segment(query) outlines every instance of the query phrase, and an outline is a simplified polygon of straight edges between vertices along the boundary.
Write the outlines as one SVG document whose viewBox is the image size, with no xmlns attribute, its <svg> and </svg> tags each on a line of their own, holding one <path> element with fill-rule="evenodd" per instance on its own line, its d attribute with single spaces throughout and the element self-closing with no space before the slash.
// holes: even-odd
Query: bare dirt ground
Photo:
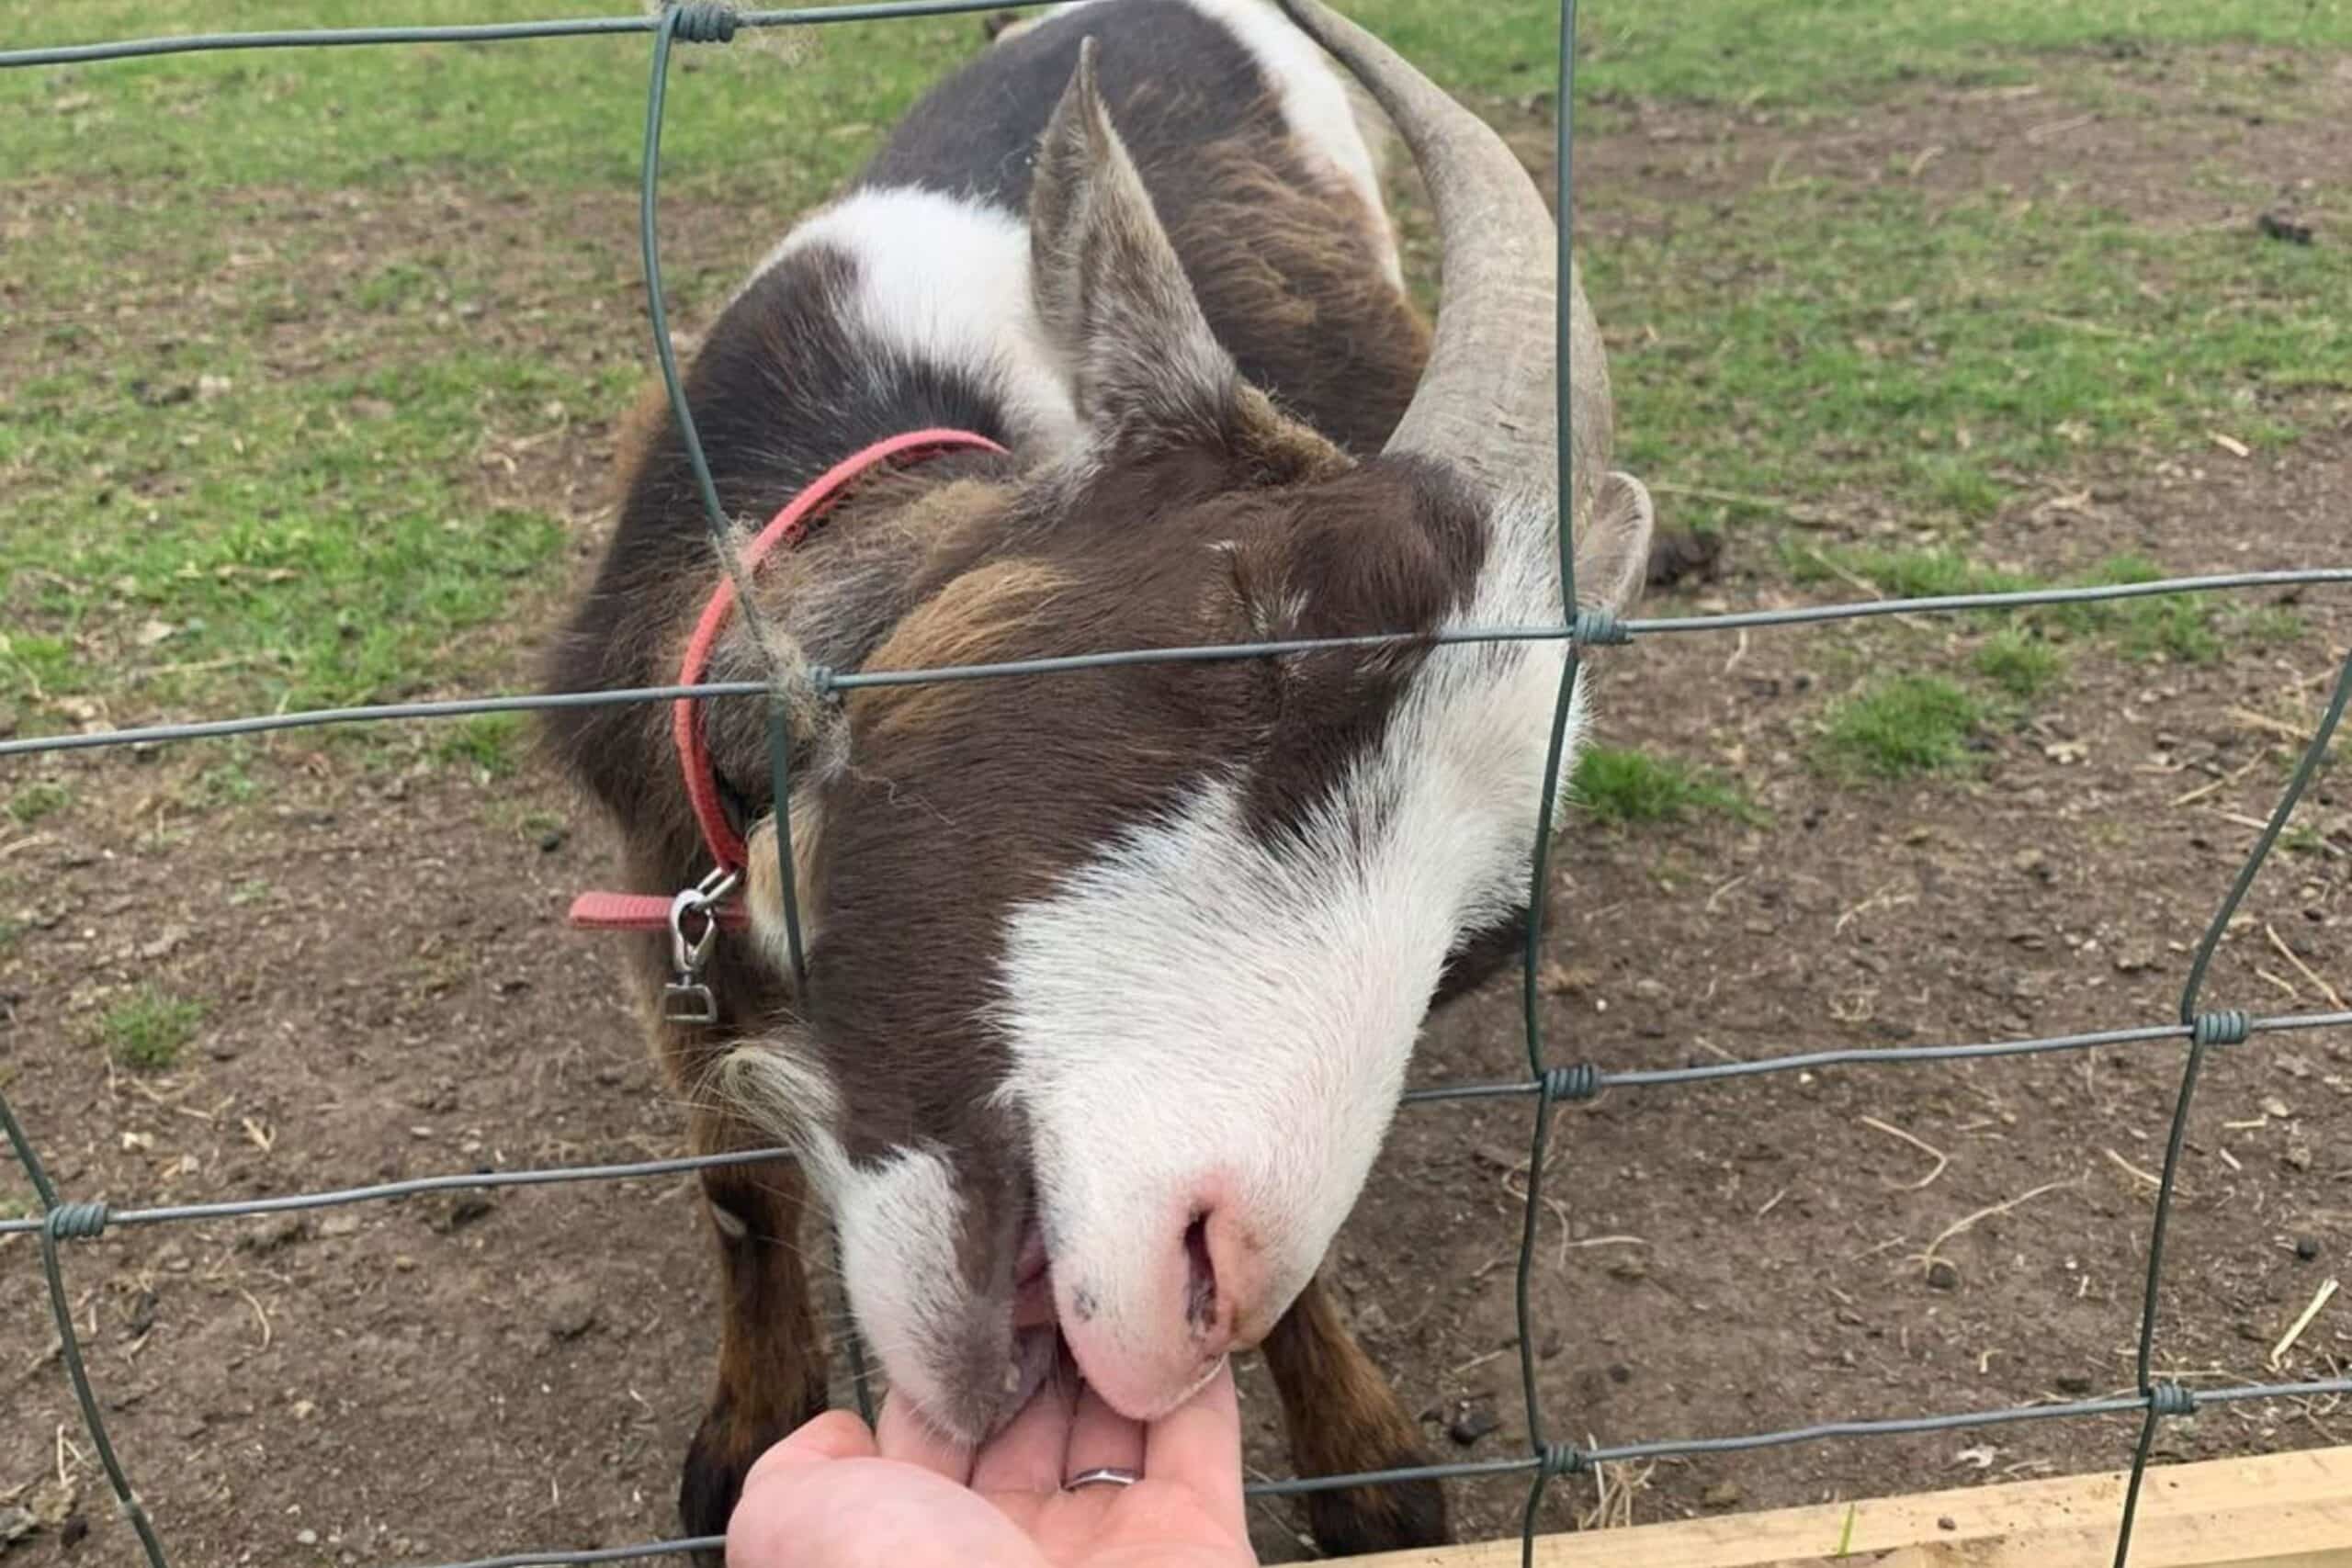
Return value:
<svg viewBox="0 0 2352 1568">
<path fill-rule="evenodd" d="M 32 827 L 0 829 L 0 909 L 24 928 L 0 955 L 0 1071 L 62 1190 L 125 1206 L 272 1193 L 455 1170 L 660 1156 L 677 1151 L 681 1123 L 635 1033 L 606 954 L 560 924 L 569 895 L 611 872 L 607 839 L 535 767 L 492 778 L 432 761 L 389 767 L 298 739 L 257 751 L 258 801 L 198 807 L 199 749 L 66 760 L 74 804 Z M 1939 625 L 1662 637 L 1604 655 L 1606 738 L 1736 772 L 1770 820 L 1570 831 L 1563 840 L 1543 998 L 1552 1059 L 1646 1067 L 1837 1047 L 1986 1040 L 2167 1020 L 2188 960 L 2352 640 L 2352 596 L 2303 595 L 2303 636 L 2202 667 L 2128 662 L 2087 646 L 2034 719 L 1987 738 L 1976 778 L 1853 789 L 1803 763 L 1820 700 L 1867 665 L 1934 660 L 1963 628 Z M 1532 1303 L 1550 1437 L 1579 1442 L 1741 1433 L 1832 1419 L 1988 1408 L 2128 1389 L 2152 1189 L 2185 1051 L 2174 1043 L 1962 1066 L 1880 1066 L 1614 1093 L 1559 1116 Z M 705 1396 L 715 1304 L 688 1179 L 370 1204 L 298 1218 L 119 1229 L 67 1255 L 74 1308 L 118 1445 L 179 1562 L 350 1564 L 623 1543 L 672 1534 L 674 1464 Z M 2272 1035 L 2214 1055 L 2191 1120 L 2156 1361 L 2190 1387 L 2338 1375 L 2352 1362 L 2352 1319 L 2331 1308 L 2274 1369 L 2269 1350 L 2352 1244 L 2352 1034 Z M 1532 1105 L 1515 1099 L 1407 1109 L 1332 1265 L 1361 1332 L 1423 1418 L 1434 1458 L 1489 1459 L 1524 1451 L 1510 1285 Z M 2096 106 L 1939 94 L 1804 132 L 1659 111 L 1596 143 L 1589 192 L 1639 174 L 1658 196 L 1769 179 L 1776 164 L 1878 165 L 1940 143 L 1939 179 L 2082 188 L 2162 221 L 2245 219 L 2143 135 L 2015 136 Z M 1992 559 L 2051 572 L 2127 549 L 2181 571 L 2343 561 L 2352 488 L 2352 422 L 2340 408 L 2280 457 L 2119 460 L 2014 503 L 1984 536 Z M 1671 1461 L 1611 1478 L 1638 1520 L 2110 1467 L 2127 1459 L 2131 1423 L 2114 1419 Z M 125 1562 L 132 1552 L 65 1391 L 32 1242 L 0 1240 L 0 1495 L 40 1517 L 9 1562 Z M 2352 991 L 2352 804 L 2338 769 L 2307 803 L 2320 837 L 2262 877 L 2214 972 L 2209 1005 L 2314 1010 Z M 2163 1428 L 2164 1460 L 2352 1441 L 2352 1412 L 2314 1400 L 2220 1406 Z M 1524 1076 L 1513 979 L 1432 1021 L 1414 1077 L 1424 1084 Z M 175 1071 L 141 1076 L 108 1067 L 96 1020 L 137 984 L 207 999 L 206 1020 Z M 1735 538 L 1720 579 L 1666 595 L 1674 609 L 1800 602 L 1764 540 Z M 580 422 L 536 476 L 587 517 L 607 428 Z M 1523 1485 L 1456 1487 L 1464 1538 L 1513 1533 Z M 1272 1398 L 1253 1366 L 1244 1380 L 1254 1466 L 1284 1474 Z M 2205 157 L 2269 175 L 2286 145 L 2189 129 Z M 1305 1554 L 1291 1509 L 1270 1501 L 1252 1515 L 1269 1561 Z M 1543 1524 L 1566 1529 L 1594 1506 L 1589 1480 L 1555 1486 Z M 2163 94 L 2143 64 L 2118 66 L 2110 91 Z M 528 235 L 544 216 L 521 208 L 479 217 Z"/>
</svg>

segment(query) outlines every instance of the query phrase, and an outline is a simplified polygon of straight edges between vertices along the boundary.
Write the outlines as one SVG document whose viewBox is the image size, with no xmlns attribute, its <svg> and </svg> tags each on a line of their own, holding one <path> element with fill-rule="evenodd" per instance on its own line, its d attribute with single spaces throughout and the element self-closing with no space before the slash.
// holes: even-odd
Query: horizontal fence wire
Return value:
<svg viewBox="0 0 2352 1568">
<path fill-rule="evenodd" d="M 187 53 L 258 50 L 446 43 L 477 43 L 660 33 L 673 28 L 668 18 L 671 9 L 682 17 L 674 30 L 694 41 L 725 42 L 738 27 L 757 28 L 922 18 L 1038 7 L 1057 0 L 878 0 L 873 3 L 739 11 L 720 5 L 692 5 L 666 7 L 663 12 L 605 17 L 538 19 L 504 23 L 290 29 L 184 35 L 0 51 L 0 68 L 103 62 Z"/>
<path fill-rule="evenodd" d="M 1650 636 L 1808 626 L 1888 615 L 2016 611 L 2057 605 L 2259 589 L 2352 585 L 2352 566 L 2190 576 L 2134 582 L 1962 595 L 1872 600 L 1693 616 L 1623 619 L 1588 613 L 1574 623 L 1363 634 L 1316 638 L 1118 649 L 1047 658 L 850 672 L 816 669 L 811 679 L 820 694 L 1063 674 L 1124 667 L 1239 661 L 1331 651 L 1488 646 L 1511 643 L 1616 643 Z M 560 693 L 537 693 L 359 705 L 0 739 L 0 757 L 130 745 L 150 745 L 356 723 L 450 719 L 484 715 L 693 700 L 767 697 L 773 689 L 765 681 L 735 681 Z"/>
<path fill-rule="evenodd" d="M 1036 677 L 1126 666 L 1213 662 L 1329 650 L 1558 642 L 1566 655 L 1547 750 L 1521 987 L 1529 1076 L 1524 1081 L 1435 1086 L 1407 1091 L 1405 1104 L 1527 1097 L 1536 1100 L 1515 1301 L 1530 1450 L 1517 1458 L 1250 1483 L 1250 1495 L 1273 1496 L 1410 1482 L 1527 1476 L 1530 1482 L 1521 1536 L 1522 1562 L 1532 1564 L 1539 1507 L 1549 1480 L 1625 1461 L 1737 1452 L 1816 1441 L 1934 1433 L 2018 1423 L 2141 1414 L 2142 1424 L 2119 1524 L 2115 1562 L 2126 1563 L 2137 1501 L 2157 1424 L 2210 1404 L 2352 1394 L 2352 1379 L 2238 1386 L 2196 1393 L 2156 1376 L 2154 1361 L 2165 1244 L 2196 1080 L 2209 1053 L 2270 1032 L 2352 1026 L 2352 1011 L 2252 1017 L 2199 1008 L 2206 975 L 2229 923 L 2320 766 L 2352 694 L 2352 658 L 2280 800 L 2199 943 L 2176 1021 L 2040 1038 L 1919 1047 L 1815 1051 L 1676 1068 L 1605 1069 L 1592 1064 L 1551 1065 L 1544 1046 L 1535 976 L 1544 932 L 1551 812 L 1563 763 L 1566 707 L 1582 649 L 1666 634 L 1815 625 L 1892 615 L 2008 612 L 2168 594 L 2352 583 L 2352 566 L 1624 620 L 1588 610 L 1561 624 L 1159 649 L 879 672 L 811 671 L 819 694 L 957 681 Z M 1529 1277 L 1554 1111 L 1608 1090 L 1702 1084 L 1792 1071 L 1973 1060 L 2109 1046 L 2188 1043 L 2155 1206 L 2132 1391 L 2111 1396 L 1973 1412 L 1823 1423 L 1751 1434 L 1579 1447 L 1548 1441 L 1534 1366 Z M 388 27 L 195 35 L 0 51 L 0 67 L 71 64 L 237 50 L 650 35 L 654 42 L 641 181 L 641 236 L 657 358 L 716 538 L 728 529 L 669 344 L 654 217 L 667 62 L 673 42 L 724 43 L 741 28 L 802 26 L 1024 9 L 1046 0 L 896 0 L 892 3 L 741 11 L 709 4 L 673 5 L 639 16 L 434 27 Z M 113 1447 L 69 1313 L 59 1247 L 137 1225 L 235 1218 L 401 1199 L 435 1190 L 643 1179 L 789 1156 L 776 1148 L 650 1161 L 442 1175 L 334 1190 L 124 1210 L 59 1195 L 4 1092 L 0 1093 L 0 1125 L 41 1203 L 39 1217 L 0 1222 L 0 1235 L 36 1234 L 68 1380 L 107 1476 L 152 1568 L 166 1565 L 164 1549 Z M 0 742 L 0 757 L 168 743 L 316 727 L 636 703 L 760 697 L 768 700 L 776 801 L 786 802 L 780 694 L 766 681 L 458 698 L 18 738 Z M 1560 13 L 1557 137 L 1559 464 L 1564 489 L 1573 482 L 1567 265 L 1572 186 L 1575 6 L 1565 0 Z M 603 1563 L 718 1550 L 721 1537 L 479 1558 L 449 1568 Z M 1577 604 L 1571 543 L 1563 525 L 1559 538 L 1562 604 Z M 800 967 L 793 879 L 784 876 L 795 968 Z M 789 867 L 788 822 L 778 848 Z"/>
<path fill-rule="evenodd" d="M 118 1227 L 186 1222 L 242 1219 L 384 1201 L 449 1190 L 488 1190 L 649 1178 L 796 1158 L 793 1149 L 778 1146 L 654 1160 L 449 1173 L 345 1188 L 217 1201 L 119 1210 L 96 1203 L 80 1205 L 84 1217 L 69 1227 L 79 1239 Z M 2049 1053 L 2105 1045 L 2189 1040 L 2194 1026 L 2172 1024 L 1984 1043 L 1818 1052 L 1672 1069 L 1604 1070 L 1584 1065 L 1552 1071 L 1575 1080 L 1554 1092 L 1563 1101 L 1592 1098 L 1608 1089 L 1687 1085 L 1839 1066 L 1900 1066 Z M 1405 1091 L 1400 1103 L 1408 1106 L 1459 1100 L 1527 1097 L 1544 1093 L 1543 1079 L 1436 1086 Z M 2248 1033 L 2352 1026 L 2352 1010 L 2249 1019 Z M 0 1235 L 40 1233 L 51 1223 L 41 1216 L 0 1220 Z"/>
</svg>

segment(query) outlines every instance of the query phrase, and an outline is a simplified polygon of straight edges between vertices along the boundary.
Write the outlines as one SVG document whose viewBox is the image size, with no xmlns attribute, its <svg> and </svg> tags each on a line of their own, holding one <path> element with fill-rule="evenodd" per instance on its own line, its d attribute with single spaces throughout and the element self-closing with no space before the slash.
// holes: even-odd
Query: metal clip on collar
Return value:
<svg viewBox="0 0 2352 1568">
<path fill-rule="evenodd" d="M 741 874 L 722 868 L 714 871 L 695 887 L 680 891 L 672 901 L 668 919 L 675 978 L 664 988 L 662 1013 L 664 1021 L 706 1024 L 717 1021 L 715 998 L 700 977 L 717 941 L 718 924 L 713 909 L 737 887 Z M 699 930 L 689 935 L 690 923 L 699 921 Z"/>
</svg>

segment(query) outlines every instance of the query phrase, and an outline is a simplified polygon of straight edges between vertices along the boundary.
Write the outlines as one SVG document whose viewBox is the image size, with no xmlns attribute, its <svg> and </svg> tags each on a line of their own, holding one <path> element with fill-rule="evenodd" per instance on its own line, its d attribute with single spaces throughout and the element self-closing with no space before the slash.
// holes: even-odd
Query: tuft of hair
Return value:
<svg viewBox="0 0 2352 1568">
<path fill-rule="evenodd" d="M 820 1178 L 837 1160 L 839 1145 L 833 1132 L 842 1107 L 831 1076 L 817 1064 L 805 1041 L 793 1034 L 772 1034 L 732 1046 L 717 1061 L 707 1080 L 718 1103 L 780 1146 L 787 1149 Z"/>
</svg>

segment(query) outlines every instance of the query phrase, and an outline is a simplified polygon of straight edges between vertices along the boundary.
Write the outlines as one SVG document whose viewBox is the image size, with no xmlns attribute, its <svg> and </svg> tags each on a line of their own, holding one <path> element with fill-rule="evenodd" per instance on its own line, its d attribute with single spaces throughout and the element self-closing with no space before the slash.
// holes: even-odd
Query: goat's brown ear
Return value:
<svg viewBox="0 0 2352 1568">
<path fill-rule="evenodd" d="M 1071 377 L 1080 414 L 1098 441 L 1175 436 L 1216 427 L 1238 381 L 1237 368 L 1210 329 L 1140 177 L 1111 120 L 1096 82 L 1096 42 L 1082 39 L 1076 70 L 1041 140 L 1030 203 L 1032 287 L 1041 322 Z"/>
<path fill-rule="evenodd" d="M 1614 470 L 1605 476 L 1598 491 L 1589 521 L 1574 545 L 1577 608 L 1602 608 L 1622 617 L 1635 607 L 1646 584 L 1655 513 L 1650 494 L 1639 479 Z"/>
</svg>

